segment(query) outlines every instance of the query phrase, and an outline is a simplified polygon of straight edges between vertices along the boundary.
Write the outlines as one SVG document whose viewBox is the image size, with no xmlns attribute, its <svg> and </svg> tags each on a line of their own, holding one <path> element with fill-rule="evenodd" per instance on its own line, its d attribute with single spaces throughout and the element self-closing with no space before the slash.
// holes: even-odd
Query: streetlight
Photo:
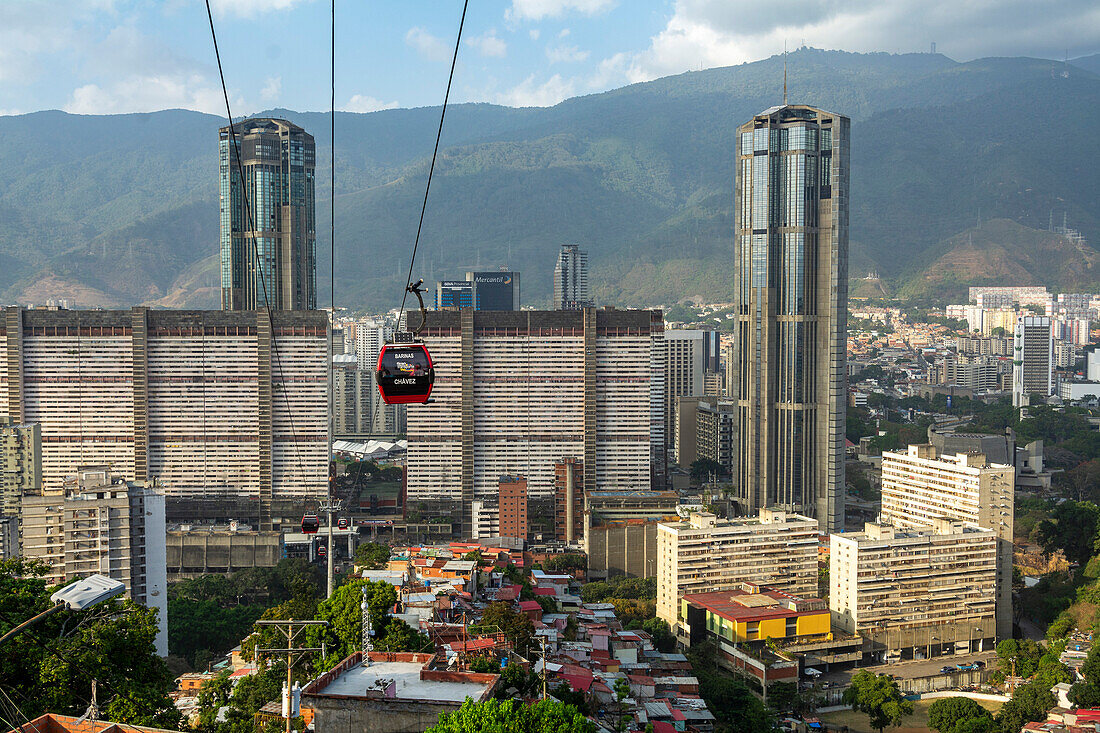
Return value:
<svg viewBox="0 0 1100 733">
<path fill-rule="evenodd" d="M 94 574 L 55 592 L 50 596 L 54 605 L 12 629 L 0 638 L 0 645 L 15 636 L 28 627 L 61 610 L 82 610 L 111 599 L 125 592 L 125 584 L 101 574 Z"/>
</svg>

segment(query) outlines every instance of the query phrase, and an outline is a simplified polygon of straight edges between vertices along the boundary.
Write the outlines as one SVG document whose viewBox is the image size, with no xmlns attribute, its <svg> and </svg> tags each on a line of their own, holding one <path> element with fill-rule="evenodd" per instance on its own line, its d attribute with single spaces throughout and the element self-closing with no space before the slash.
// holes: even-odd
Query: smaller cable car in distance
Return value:
<svg viewBox="0 0 1100 733">
<path fill-rule="evenodd" d="M 326 557 L 327 553 L 327 547 L 323 544 L 319 544 L 316 550 L 317 557 Z"/>
<path fill-rule="evenodd" d="M 314 534 L 318 532 L 320 525 L 319 516 L 314 514 L 308 514 L 303 516 L 301 524 L 301 529 L 304 534 Z"/>
<path fill-rule="evenodd" d="M 337 528 L 342 530 L 348 528 L 349 524 L 348 519 L 344 517 L 340 517 L 337 521 Z"/>
</svg>

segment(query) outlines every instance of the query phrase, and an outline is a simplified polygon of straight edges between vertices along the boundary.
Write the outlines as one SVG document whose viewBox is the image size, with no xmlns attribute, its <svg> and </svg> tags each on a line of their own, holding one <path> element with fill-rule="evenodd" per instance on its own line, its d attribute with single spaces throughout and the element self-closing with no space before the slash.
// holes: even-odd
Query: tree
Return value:
<svg viewBox="0 0 1100 733">
<path fill-rule="evenodd" d="M 547 558 L 542 564 L 544 571 L 551 574 L 571 574 L 578 570 L 582 571 L 587 570 L 587 556 L 583 554 L 574 554 L 568 554 L 554 555 Z"/>
<path fill-rule="evenodd" d="M 1085 565 L 1095 552 L 1094 545 L 1097 535 L 1098 520 L 1100 520 L 1100 507 L 1091 502 L 1066 501 L 1052 509 L 1050 518 L 1041 522 L 1038 529 L 1039 544 L 1049 553 L 1061 549 L 1068 561 Z"/>
<path fill-rule="evenodd" d="M 374 646 L 378 651 L 401 652 L 430 652 L 434 647 L 430 638 L 417 630 L 412 628 L 402 620 L 390 617 L 386 625 L 384 634 L 380 638 L 376 638 Z"/>
<path fill-rule="evenodd" d="M 379 543 L 369 542 L 361 544 L 356 548 L 355 555 L 355 565 L 364 567 L 369 570 L 375 570 L 384 567 L 387 563 L 390 557 L 390 550 L 389 546 Z"/>
<path fill-rule="evenodd" d="M 881 732 L 888 726 L 900 726 L 903 718 L 913 712 L 912 703 L 903 697 L 895 681 L 886 675 L 875 675 L 865 670 L 856 674 L 852 679 L 849 687 L 843 695 L 843 702 L 858 711 L 868 715 L 870 726 Z"/>
<path fill-rule="evenodd" d="M 530 618 L 514 610 L 506 603 L 498 601 L 488 604 L 482 616 L 481 625 L 489 627 L 495 626 L 501 630 L 514 645 L 518 649 L 526 649 L 530 640 L 534 633 L 534 627 Z"/>
<path fill-rule="evenodd" d="M 651 618 L 642 622 L 641 628 L 652 637 L 654 644 L 658 651 L 665 652 L 671 652 L 675 650 L 676 644 L 676 638 L 672 633 L 668 625 L 664 620 L 657 618 Z"/>
<path fill-rule="evenodd" d="M 1100 706 L 1100 686 L 1090 682 L 1080 682 L 1073 685 L 1070 689 L 1068 695 L 1069 700 L 1074 706 L 1079 708 L 1094 709 Z"/>
<path fill-rule="evenodd" d="M 961 723 L 967 726 L 966 730 L 970 730 L 971 721 L 978 719 L 988 719 L 989 725 L 994 723 L 992 716 L 988 711 L 972 699 L 961 697 L 950 697 L 935 700 L 929 708 L 929 726 L 940 733 L 961 733 L 958 727 Z"/>
<path fill-rule="evenodd" d="M 721 670 L 717 664 L 717 647 L 712 640 L 691 647 L 688 653 L 693 672 L 699 681 L 699 693 L 718 722 L 731 729 L 746 733 L 769 733 L 774 729 L 775 721 L 771 712 L 752 691 L 741 677 L 736 677 Z"/>
<path fill-rule="evenodd" d="M 516 700 L 501 701 L 494 699 L 476 703 L 468 698 L 456 712 L 440 714 L 439 723 L 428 729 L 425 733 L 596 733 L 596 725 L 586 718 L 573 706 L 554 700 L 542 700 L 533 705 L 528 705 Z"/>
<path fill-rule="evenodd" d="M 327 621 L 328 625 L 323 632 L 328 642 L 333 645 L 328 649 L 329 656 L 322 665 L 327 668 L 334 665 L 362 647 L 362 615 L 361 604 L 364 597 L 363 589 L 369 581 L 353 579 L 336 588 L 331 597 L 319 603 L 316 615 L 316 619 Z M 384 583 L 387 587 L 392 588 L 388 583 Z"/>
<path fill-rule="evenodd" d="M 1007 674 L 1014 674 L 1019 677 L 1028 678 L 1035 674 L 1039 668 L 1039 664 L 1043 654 L 1043 650 L 1034 640 L 1026 639 L 1020 640 L 1006 639 L 997 644 L 996 651 L 1001 671 Z"/>
<path fill-rule="evenodd" d="M 1056 703 L 1056 699 L 1050 691 L 1035 683 L 1029 683 L 1016 689 L 1011 699 L 1004 703 L 996 717 L 997 722 L 1003 731 L 1019 731 L 1026 723 L 1045 719 L 1047 713 Z"/>
<path fill-rule="evenodd" d="M 90 704 L 93 679 L 97 684 L 103 717 L 118 722 L 160 727 L 175 727 L 181 718 L 168 694 L 174 687 L 174 679 L 164 661 L 156 654 L 157 612 L 128 600 L 116 599 L 82 611 L 59 611 L 0 645 L 0 688 L 19 700 L 24 714 L 32 718 L 47 712 L 81 716 Z M 0 635 L 53 605 L 49 598 L 52 591 L 43 578 L 47 566 L 17 558 L 0 561 Z"/>
<path fill-rule="evenodd" d="M 700 458 L 691 463 L 690 469 L 690 474 L 691 478 L 694 483 L 702 483 L 709 480 L 711 475 L 718 476 L 725 475 L 726 471 L 722 464 L 711 459 Z"/>
</svg>

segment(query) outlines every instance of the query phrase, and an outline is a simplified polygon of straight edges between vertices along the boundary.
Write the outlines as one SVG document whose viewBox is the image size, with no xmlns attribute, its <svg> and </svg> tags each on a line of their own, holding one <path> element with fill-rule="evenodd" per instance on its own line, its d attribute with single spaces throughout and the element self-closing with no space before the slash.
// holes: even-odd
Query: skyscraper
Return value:
<svg viewBox="0 0 1100 733">
<path fill-rule="evenodd" d="M 1053 358 L 1053 347 L 1051 319 L 1046 316 L 1022 316 L 1017 319 L 1015 328 L 1013 348 L 1013 403 L 1015 407 L 1027 406 L 1030 402 L 1030 395 L 1037 394 L 1044 399 L 1053 392 L 1052 366 Z"/>
<path fill-rule="evenodd" d="M 249 211 L 245 209 L 236 156 L 230 149 L 231 138 L 229 126 L 221 128 L 219 148 L 222 310 L 253 310 L 267 306 L 282 310 L 312 310 L 316 308 L 315 167 L 315 145 L 313 137 L 296 125 L 281 119 L 256 118 L 235 123 L 233 132 L 240 154 Z M 248 232 L 249 217 L 255 229 Z"/>
<path fill-rule="evenodd" d="M 734 475 L 743 508 L 750 514 L 760 507 L 783 506 L 816 518 L 823 532 L 843 529 L 847 266 L 848 248 L 849 118 L 803 105 L 771 107 L 737 129 L 735 208 L 735 284 L 737 311 L 733 383 L 727 386 L 738 405 Z"/>
<path fill-rule="evenodd" d="M 587 253 L 574 244 L 561 245 L 554 273 L 554 310 L 578 310 L 594 305 L 589 297 L 587 263 Z"/>
</svg>

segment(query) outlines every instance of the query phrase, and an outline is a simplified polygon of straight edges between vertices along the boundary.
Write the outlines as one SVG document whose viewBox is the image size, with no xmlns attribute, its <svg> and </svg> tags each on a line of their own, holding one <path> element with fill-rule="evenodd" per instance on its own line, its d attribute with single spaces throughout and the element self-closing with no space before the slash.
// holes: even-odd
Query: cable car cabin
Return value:
<svg viewBox="0 0 1100 733">
<path fill-rule="evenodd" d="M 394 343 L 384 345 L 379 356 L 376 374 L 376 379 L 381 397 L 386 404 L 422 404 L 427 402 L 431 393 L 434 381 L 434 367 L 429 353 L 424 343 Z"/>
<path fill-rule="evenodd" d="M 337 520 L 337 528 L 342 530 L 348 528 L 349 523 L 347 518 L 342 517 Z"/>
<path fill-rule="evenodd" d="M 318 515 L 304 515 L 301 524 L 301 529 L 304 534 L 313 534 L 318 532 L 320 525 L 320 523 Z"/>
<path fill-rule="evenodd" d="M 325 545 L 322 544 L 317 547 L 316 553 L 318 557 L 326 557 L 327 553 L 327 549 Z"/>
</svg>

